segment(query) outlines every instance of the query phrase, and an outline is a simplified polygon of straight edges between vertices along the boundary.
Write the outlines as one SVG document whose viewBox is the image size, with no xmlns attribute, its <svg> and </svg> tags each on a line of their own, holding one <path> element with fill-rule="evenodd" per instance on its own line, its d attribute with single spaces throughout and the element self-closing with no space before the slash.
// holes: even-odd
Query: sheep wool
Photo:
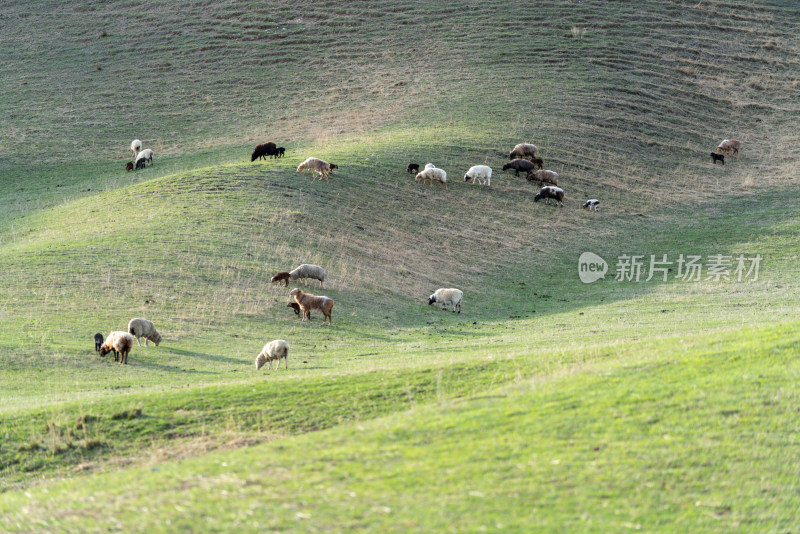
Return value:
<svg viewBox="0 0 800 534">
<path fill-rule="evenodd" d="M 292 280 L 298 280 L 300 279 L 304 281 L 309 278 L 319 281 L 319 287 L 323 287 L 326 276 L 326 272 L 322 267 L 311 264 L 301 264 L 289 273 Z"/>
</svg>

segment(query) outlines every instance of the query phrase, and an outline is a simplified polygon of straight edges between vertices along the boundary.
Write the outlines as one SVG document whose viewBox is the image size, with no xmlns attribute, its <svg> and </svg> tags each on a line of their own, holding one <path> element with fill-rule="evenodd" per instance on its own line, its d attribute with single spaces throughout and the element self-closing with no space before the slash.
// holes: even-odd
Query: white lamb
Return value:
<svg viewBox="0 0 800 534">
<path fill-rule="evenodd" d="M 277 360 L 276 370 L 279 369 L 281 357 L 285 362 L 285 368 L 288 369 L 288 352 L 289 348 L 288 344 L 285 340 L 279 339 L 267 342 L 257 357 L 255 361 L 256 370 L 259 370 L 265 363 L 269 362 L 269 369 L 272 370 L 272 361 Z"/>
<path fill-rule="evenodd" d="M 141 140 L 137 139 L 134 139 L 131 143 L 130 148 L 132 155 L 132 157 L 136 158 L 137 154 L 142 150 L 142 144 Z"/>
<path fill-rule="evenodd" d="M 472 178 L 472 184 L 475 184 L 476 178 L 480 185 L 486 185 L 490 186 L 491 184 L 492 169 L 488 166 L 484 165 L 477 165 L 471 167 L 467 172 L 464 177 L 465 182 Z"/>
<path fill-rule="evenodd" d="M 144 337 L 146 341 L 144 346 L 148 346 L 148 341 L 152 341 L 157 347 L 163 338 L 151 321 L 143 318 L 135 318 L 130 320 L 128 327 L 128 333 L 129 333 L 136 337 L 137 342 L 141 347 L 140 337 Z"/>
<path fill-rule="evenodd" d="M 324 288 L 324 282 L 326 278 L 326 272 L 322 267 L 311 264 L 301 264 L 289 273 L 292 280 L 302 279 L 305 283 L 305 279 L 311 278 L 320 281 L 319 286 Z"/>
<path fill-rule="evenodd" d="M 447 190 L 447 174 L 443 169 L 435 168 L 436 167 L 428 168 L 427 165 L 424 170 L 416 175 L 415 181 L 419 182 L 421 180 L 424 186 L 425 180 L 430 180 L 430 185 L 432 186 L 434 180 L 440 182 L 440 189 L 442 186 Z"/>
<path fill-rule="evenodd" d="M 447 305 L 452 305 L 452 311 L 460 313 L 463 294 L 461 290 L 454 288 L 439 288 L 429 298 L 428 304 L 438 303 L 442 303 L 442 311 L 446 310 Z"/>
</svg>

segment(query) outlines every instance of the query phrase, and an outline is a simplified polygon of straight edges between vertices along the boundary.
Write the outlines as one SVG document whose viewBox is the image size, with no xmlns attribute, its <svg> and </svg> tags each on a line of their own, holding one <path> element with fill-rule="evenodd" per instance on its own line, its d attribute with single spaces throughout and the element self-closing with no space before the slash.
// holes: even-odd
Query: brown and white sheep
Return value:
<svg viewBox="0 0 800 534">
<path fill-rule="evenodd" d="M 291 274 L 287 272 L 279 272 L 271 278 L 270 283 L 276 283 L 276 282 L 280 285 L 281 281 L 285 281 L 285 285 L 287 288 L 291 279 Z"/>
<path fill-rule="evenodd" d="M 558 187 L 552 186 L 543 186 L 540 191 L 534 198 L 534 202 L 538 202 L 542 198 L 546 199 L 545 203 L 549 205 L 552 198 L 563 208 L 564 190 Z"/>
<path fill-rule="evenodd" d="M 737 156 L 741 148 L 742 144 L 739 140 L 734 140 L 724 139 L 717 147 L 717 152 L 721 153 L 730 154 L 733 156 Z"/>
<path fill-rule="evenodd" d="M 301 172 L 305 170 L 311 170 L 312 178 L 317 174 L 321 175 L 318 179 L 322 180 L 323 176 L 329 182 L 329 174 L 332 169 L 338 169 L 337 165 L 329 163 L 317 158 L 309 157 L 297 167 L 296 172 Z"/>
<path fill-rule="evenodd" d="M 509 154 L 509 159 L 512 160 L 516 158 L 534 158 L 538 149 L 535 145 L 528 143 L 518 143 L 514 148 Z"/>
<path fill-rule="evenodd" d="M 256 370 L 259 370 L 265 363 L 269 363 L 269 369 L 272 370 L 272 361 L 277 360 L 276 371 L 280 366 L 280 361 L 282 357 L 285 362 L 285 368 L 288 369 L 288 354 L 289 348 L 288 344 L 285 340 L 280 339 L 267 342 L 257 357 L 255 361 Z"/>
<path fill-rule="evenodd" d="M 543 185 L 546 183 L 553 185 L 558 185 L 558 174 L 553 171 L 549 170 L 538 170 L 527 173 L 526 180 L 529 181 L 537 180 Z"/>
<path fill-rule="evenodd" d="M 112 331 L 101 346 L 99 351 L 102 358 L 108 353 L 113 352 L 115 357 L 114 360 L 127 365 L 128 354 L 132 348 L 133 336 L 127 332 L 117 331 Z"/>
<path fill-rule="evenodd" d="M 289 296 L 293 297 L 303 313 L 303 321 L 310 319 L 310 311 L 315 309 L 321 311 L 324 317 L 323 322 L 327 319 L 330 325 L 332 325 L 332 309 L 334 305 L 334 300 L 326 296 L 318 296 L 303 292 L 298 287 L 290 291 Z"/>
</svg>

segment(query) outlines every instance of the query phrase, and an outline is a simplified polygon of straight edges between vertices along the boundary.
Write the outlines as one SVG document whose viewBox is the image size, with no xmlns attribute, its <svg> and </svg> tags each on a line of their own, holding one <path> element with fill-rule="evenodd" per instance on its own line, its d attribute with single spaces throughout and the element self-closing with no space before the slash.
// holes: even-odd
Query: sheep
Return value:
<svg viewBox="0 0 800 534">
<path fill-rule="evenodd" d="M 134 163 L 132 162 L 127 162 L 126 167 L 126 171 L 129 172 L 134 170 Z"/>
<path fill-rule="evenodd" d="M 543 186 L 540 191 L 534 198 L 534 202 L 538 202 L 542 198 L 546 199 L 546 204 L 549 205 L 550 203 L 550 199 L 555 199 L 558 204 L 563 207 L 564 190 L 558 187 L 552 186 Z"/>
<path fill-rule="evenodd" d="M 139 159 L 138 161 L 137 159 L 135 166 L 135 170 L 137 170 L 144 169 L 146 165 L 146 159 Z"/>
<path fill-rule="evenodd" d="M 286 306 L 293 309 L 295 313 L 298 318 L 300 315 L 300 307 L 298 303 L 294 302 L 288 302 Z M 310 316 L 309 314 L 309 318 L 310 320 Z"/>
<path fill-rule="evenodd" d="M 280 285 L 281 281 L 285 281 L 285 286 L 288 287 L 291 278 L 291 274 L 286 272 L 279 272 L 271 278 L 270 283 L 276 283 L 276 282 Z"/>
<path fill-rule="evenodd" d="M 435 165 L 431 163 L 427 163 L 424 168 L 424 170 L 432 169 L 435 168 Z"/>
<path fill-rule="evenodd" d="M 510 162 L 505 164 L 501 170 L 505 171 L 509 169 L 515 169 L 515 175 L 519 177 L 519 172 L 522 171 L 529 173 L 535 170 L 535 165 L 530 161 L 523 159 L 515 159 Z"/>
<path fill-rule="evenodd" d="M 156 329 L 152 322 L 143 318 L 135 318 L 130 320 L 128 327 L 128 332 L 136 337 L 137 342 L 141 347 L 140 337 L 144 337 L 146 341 L 144 346 L 148 346 L 148 341 L 152 341 L 157 347 L 162 339 L 161 335 Z"/>
<path fill-rule="evenodd" d="M 323 177 L 329 182 L 329 172 L 333 169 L 338 169 L 337 165 L 329 163 L 317 158 L 309 157 L 297 167 L 296 172 L 301 172 L 305 170 L 311 170 L 312 178 L 318 173 L 321 181 Z"/>
<path fill-rule="evenodd" d="M 528 143 L 518 143 L 514 148 L 509 154 L 509 159 L 512 160 L 516 158 L 523 158 L 528 157 L 532 158 L 536 156 L 537 148 L 535 145 Z"/>
<path fill-rule="evenodd" d="M 475 184 L 477 178 L 479 185 L 486 185 L 490 186 L 491 184 L 492 169 L 488 166 L 484 165 L 477 165 L 471 167 L 464 176 L 464 180 L 465 182 L 472 178 L 472 184 Z"/>
<path fill-rule="evenodd" d="M 291 280 L 306 279 L 311 278 L 319 281 L 319 287 L 323 287 L 326 276 L 326 272 L 322 267 L 311 264 L 301 264 L 289 273 Z"/>
<path fill-rule="evenodd" d="M 558 174 L 553 171 L 549 170 L 537 170 L 529 172 L 526 176 L 526 180 L 529 181 L 537 180 L 543 185 L 547 183 L 558 186 Z"/>
<path fill-rule="evenodd" d="M 310 311 L 315 308 L 324 314 L 323 325 L 327 319 L 330 325 L 332 325 L 332 309 L 334 305 L 334 300 L 326 296 L 318 296 L 306 293 L 297 287 L 290 291 L 289 296 L 294 298 L 303 313 L 303 321 L 310 319 Z"/>
<path fill-rule="evenodd" d="M 461 305 L 463 294 L 461 290 L 454 288 L 438 288 L 429 298 L 428 305 L 435 303 L 442 303 L 442 310 L 445 311 L 448 304 L 452 305 L 452 310 L 455 314 L 456 311 L 461 312 Z"/>
<path fill-rule="evenodd" d="M 272 361 L 277 360 L 276 370 L 279 369 L 281 357 L 285 362 L 285 368 L 288 369 L 288 353 L 289 347 L 287 342 L 281 339 L 277 339 L 269 342 L 264 346 L 262 350 L 258 355 L 255 361 L 256 370 L 259 370 L 265 363 L 269 362 L 269 369 L 272 370 Z"/>
<path fill-rule="evenodd" d="M 277 158 L 275 159 L 284 157 L 285 153 L 285 147 L 277 147 L 276 150 L 275 156 L 273 157 Z"/>
<path fill-rule="evenodd" d="M 720 161 L 723 165 L 725 164 L 724 159 L 725 155 L 723 154 L 718 154 L 713 152 L 709 154 L 712 158 L 712 162 L 714 165 L 718 161 Z"/>
<path fill-rule="evenodd" d="M 115 357 L 114 361 L 127 365 L 128 355 L 132 348 L 133 336 L 127 332 L 117 331 L 111 331 L 99 351 L 101 357 L 104 357 L 108 353 L 113 352 Z"/>
<path fill-rule="evenodd" d="M 260 158 L 267 159 L 267 156 L 274 156 L 276 152 L 277 147 L 275 143 L 271 142 L 268 142 L 257 145 L 251 155 L 251 162 L 255 161 L 255 160 Z"/>
<path fill-rule="evenodd" d="M 137 154 L 142 150 L 142 144 L 141 140 L 137 139 L 135 139 L 131 142 L 130 149 L 133 158 L 136 158 Z"/>
<path fill-rule="evenodd" d="M 152 164 L 153 158 L 153 154 L 154 154 L 152 149 L 143 149 L 136 157 L 136 162 L 138 166 L 139 161 L 144 161 L 148 162 Z"/>
<path fill-rule="evenodd" d="M 422 180 L 424 186 L 425 180 L 430 180 L 430 185 L 432 186 L 434 180 L 440 182 L 440 188 L 444 187 L 447 191 L 447 174 L 443 169 L 435 168 L 429 168 L 426 166 L 425 170 L 417 174 L 415 178 L 416 182 Z"/>
<path fill-rule="evenodd" d="M 97 332 L 94 336 L 95 345 L 95 349 L 98 353 L 99 352 L 104 340 L 102 334 Z"/>
<path fill-rule="evenodd" d="M 587 209 L 590 211 L 594 210 L 593 211 L 597 212 L 599 209 L 599 205 L 600 201 L 597 199 L 589 199 L 581 206 L 585 209 Z"/>
<path fill-rule="evenodd" d="M 406 169 L 406 172 L 410 174 L 415 174 L 419 173 L 419 164 L 415 163 L 409 163 Z"/>
<path fill-rule="evenodd" d="M 543 169 L 543 159 L 541 158 L 535 157 L 531 159 L 531 162 L 539 169 Z"/>
<path fill-rule="evenodd" d="M 733 153 L 730 155 L 737 156 L 741 148 L 742 143 L 737 140 L 733 140 L 725 139 L 716 148 L 717 152 L 726 154 Z"/>
</svg>

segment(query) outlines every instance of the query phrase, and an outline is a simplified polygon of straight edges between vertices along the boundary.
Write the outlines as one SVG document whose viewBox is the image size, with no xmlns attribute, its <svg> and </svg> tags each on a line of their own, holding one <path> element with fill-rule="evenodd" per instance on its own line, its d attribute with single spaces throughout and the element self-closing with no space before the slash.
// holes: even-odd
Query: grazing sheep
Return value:
<svg viewBox="0 0 800 534">
<path fill-rule="evenodd" d="M 151 321 L 141 318 L 133 318 L 128 325 L 128 332 L 136 337 L 137 342 L 141 347 L 140 337 L 144 337 L 146 341 L 144 345 L 148 346 L 148 341 L 152 341 L 157 347 L 162 339 L 161 335 L 156 329 Z"/>
<path fill-rule="evenodd" d="M 742 144 L 739 140 L 733 140 L 725 139 L 718 145 L 716 150 L 721 153 L 730 154 L 734 156 L 737 156 L 741 148 Z"/>
<path fill-rule="evenodd" d="M 310 311 L 316 309 L 322 312 L 324 316 L 323 325 L 327 319 L 330 325 L 332 325 L 332 309 L 334 305 L 334 300 L 326 296 L 317 296 L 310 294 L 304 292 L 297 287 L 290 291 L 289 296 L 293 297 L 303 313 L 303 321 L 310 319 Z"/>
<path fill-rule="evenodd" d="M 259 370 L 265 363 L 269 362 L 269 369 L 272 370 L 272 361 L 277 360 L 276 370 L 279 369 L 281 357 L 285 362 L 285 368 L 288 369 L 288 352 L 289 348 L 288 344 L 285 340 L 279 339 L 267 343 L 257 357 L 255 361 L 256 370 Z"/>
<path fill-rule="evenodd" d="M 435 165 L 431 163 L 427 163 L 424 168 L 424 170 L 432 169 L 435 168 Z"/>
<path fill-rule="evenodd" d="M 550 203 L 550 199 L 554 199 L 562 208 L 563 206 L 564 190 L 558 187 L 552 186 L 543 186 L 540 191 L 534 198 L 534 202 L 538 202 L 542 198 L 546 199 L 546 204 L 549 205 Z"/>
<path fill-rule="evenodd" d="M 439 288 L 431 295 L 430 295 L 428 304 L 439 303 L 443 304 L 441 310 L 445 311 L 448 304 L 452 306 L 452 311 L 460 313 L 463 294 L 461 290 L 454 288 Z"/>
<path fill-rule="evenodd" d="M 265 159 L 269 156 L 275 156 L 277 147 L 275 143 L 271 142 L 268 142 L 257 145 L 251 155 L 251 162 L 256 160 L 260 158 Z"/>
<path fill-rule="evenodd" d="M 712 162 L 714 165 L 718 161 L 720 161 L 723 165 L 725 164 L 724 159 L 725 155 L 723 154 L 718 154 L 713 152 L 709 154 L 712 158 Z"/>
<path fill-rule="evenodd" d="M 479 185 L 486 185 L 490 186 L 491 184 L 492 169 L 488 166 L 484 165 L 477 165 L 471 167 L 466 173 L 464 177 L 465 182 L 472 178 L 472 184 L 475 184 L 477 178 Z"/>
<path fill-rule="evenodd" d="M 134 169 L 134 163 L 132 162 L 127 162 L 126 167 L 126 171 L 133 171 Z"/>
<path fill-rule="evenodd" d="M 590 211 L 594 210 L 593 211 L 597 212 L 599 209 L 599 205 L 600 201 L 597 199 L 589 199 L 581 206 L 585 209 L 587 209 Z"/>
<path fill-rule="evenodd" d="M 121 364 L 127 364 L 128 354 L 132 348 L 133 336 L 127 332 L 117 331 L 112 331 L 108 336 L 106 340 L 101 346 L 99 351 L 101 358 L 112 351 L 115 357 L 113 361 L 117 361 Z"/>
<path fill-rule="evenodd" d="M 436 167 L 428 168 L 426 165 L 426 169 L 416 175 L 415 179 L 418 183 L 421 179 L 424 186 L 425 180 L 430 180 L 430 185 L 432 186 L 434 180 L 440 182 L 440 188 L 443 187 L 447 190 L 447 174 L 443 169 L 435 168 Z"/>
<path fill-rule="evenodd" d="M 535 145 L 528 143 L 518 143 L 514 148 L 509 154 L 509 159 L 512 160 L 516 158 L 525 158 L 527 157 L 534 158 L 538 149 Z"/>
<path fill-rule="evenodd" d="M 285 281 L 285 286 L 288 287 L 291 278 L 291 274 L 286 272 L 279 272 L 271 278 L 270 283 L 274 283 L 278 282 L 280 286 L 280 282 Z"/>
<path fill-rule="evenodd" d="M 102 334 L 97 332 L 94 336 L 95 346 L 95 350 L 99 352 L 104 340 Z"/>
<path fill-rule="evenodd" d="M 535 170 L 535 165 L 530 161 L 523 159 L 515 159 L 510 162 L 505 164 L 501 170 L 505 171 L 509 169 L 515 169 L 515 175 L 519 176 L 520 171 L 524 172 L 529 173 Z"/>
<path fill-rule="evenodd" d="M 539 169 L 543 169 L 543 159 L 541 158 L 535 157 L 531 159 L 531 162 Z"/>
<path fill-rule="evenodd" d="M 319 287 L 323 287 L 326 276 L 325 270 L 319 266 L 311 264 L 301 264 L 289 273 L 291 280 L 296 280 L 300 279 L 304 280 L 309 278 L 317 280 L 320 282 Z"/>
<path fill-rule="evenodd" d="M 278 147 L 276 148 L 275 159 L 284 157 L 285 153 L 285 147 Z"/>
<path fill-rule="evenodd" d="M 136 158 L 137 154 L 142 150 L 142 144 L 141 140 L 137 139 L 135 139 L 131 142 L 130 149 L 133 158 Z"/>
<path fill-rule="evenodd" d="M 300 307 L 298 303 L 296 302 L 288 302 L 286 306 L 293 309 L 295 313 L 299 318 L 300 315 Z M 310 315 L 309 318 L 310 320 Z"/>
<path fill-rule="evenodd" d="M 138 165 L 139 161 L 144 161 L 148 162 L 152 164 L 153 156 L 154 153 L 152 149 L 143 149 L 136 157 L 136 164 Z"/>
<path fill-rule="evenodd" d="M 146 160 L 144 159 L 139 159 L 141 160 L 137 160 L 135 166 L 135 170 L 137 170 L 144 169 L 146 165 Z"/>
<path fill-rule="evenodd" d="M 410 174 L 415 174 L 419 173 L 419 164 L 415 163 L 409 163 L 406 169 L 406 172 Z"/>
<path fill-rule="evenodd" d="M 329 172 L 333 169 L 338 169 L 337 165 L 329 163 L 317 158 L 309 157 L 297 167 L 296 172 L 301 172 L 305 170 L 311 170 L 312 178 L 318 173 L 321 181 L 323 177 L 329 182 Z"/>
<path fill-rule="evenodd" d="M 543 185 L 547 183 L 558 186 L 558 174 L 553 171 L 549 170 L 537 170 L 530 172 L 526 175 L 526 180 L 529 181 L 537 180 Z"/>
</svg>

